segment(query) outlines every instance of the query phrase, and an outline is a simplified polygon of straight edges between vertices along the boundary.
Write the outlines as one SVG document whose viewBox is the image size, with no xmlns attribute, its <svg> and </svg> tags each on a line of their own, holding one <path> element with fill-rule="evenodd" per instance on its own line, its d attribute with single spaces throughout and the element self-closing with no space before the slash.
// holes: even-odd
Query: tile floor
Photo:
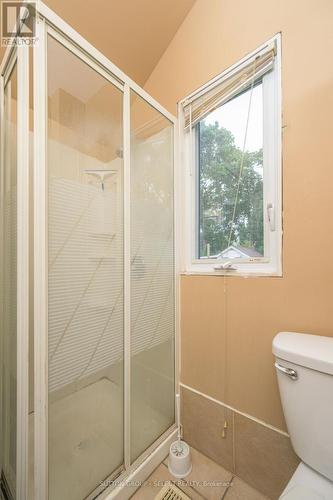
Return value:
<svg viewBox="0 0 333 500">
<path fill-rule="evenodd" d="M 270 500 L 243 481 L 196 450 L 192 448 L 191 450 L 193 467 L 191 473 L 183 480 L 177 480 L 169 473 L 166 460 L 156 469 L 141 488 L 132 496 L 132 500 L 153 500 L 166 481 L 173 481 L 180 488 L 193 500 Z"/>
</svg>

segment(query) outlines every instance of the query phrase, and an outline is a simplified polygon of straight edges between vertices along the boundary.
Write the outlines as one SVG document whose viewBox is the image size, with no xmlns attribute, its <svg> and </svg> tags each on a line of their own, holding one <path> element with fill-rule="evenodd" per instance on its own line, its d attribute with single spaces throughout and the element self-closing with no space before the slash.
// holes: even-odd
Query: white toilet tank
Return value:
<svg viewBox="0 0 333 500">
<path fill-rule="evenodd" d="M 283 409 L 292 444 L 296 453 L 303 462 L 333 481 L 333 338 L 289 332 L 281 332 L 273 339 L 273 351 L 276 360 L 275 364 Z"/>
</svg>

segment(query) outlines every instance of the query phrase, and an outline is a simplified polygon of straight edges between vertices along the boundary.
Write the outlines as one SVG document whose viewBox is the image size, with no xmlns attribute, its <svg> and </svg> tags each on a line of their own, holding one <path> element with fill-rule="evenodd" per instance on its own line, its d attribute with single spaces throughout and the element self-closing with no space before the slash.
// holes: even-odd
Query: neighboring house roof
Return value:
<svg viewBox="0 0 333 500">
<path fill-rule="evenodd" d="M 217 255 L 217 258 L 226 258 L 230 257 L 234 258 L 249 257 L 262 257 L 262 254 L 261 254 L 256 250 L 253 247 L 249 248 L 241 246 L 236 245 L 232 245 L 225 249 Z"/>
</svg>

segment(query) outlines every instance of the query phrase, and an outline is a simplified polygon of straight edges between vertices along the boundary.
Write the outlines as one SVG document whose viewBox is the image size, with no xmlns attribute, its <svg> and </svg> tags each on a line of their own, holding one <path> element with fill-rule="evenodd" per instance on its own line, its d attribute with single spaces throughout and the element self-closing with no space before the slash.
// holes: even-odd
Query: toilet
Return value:
<svg viewBox="0 0 333 500">
<path fill-rule="evenodd" d="M 273 353 L 275 357 L 275 365 L 282 405 L 292 445 L 301 462 L 281 495 L 279 500 L 333 500 L 333 338 L 290 332 L 281 332 L 274 337 L 273 344 Z"/>
</svg>

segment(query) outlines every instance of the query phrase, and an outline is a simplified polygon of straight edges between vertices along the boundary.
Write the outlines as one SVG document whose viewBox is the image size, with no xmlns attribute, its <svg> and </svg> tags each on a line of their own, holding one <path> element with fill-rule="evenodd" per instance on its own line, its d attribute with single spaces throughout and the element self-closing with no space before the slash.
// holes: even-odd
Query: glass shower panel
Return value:
<svg viewBox="0 0 333 500">
<path fill-rule="evenodd" d="M 17 319 L 16 315 L 17 307 L 17 69 L 15 64 L 4 90 L 4 161 L 2 167 L 2 191 L 1 195 L 2 211 L 2 236 L 1 240 L 2 254 L 2 286 L 1 341 L 1 379 L 2 387 L 1 460 L 2 468 L 1 475 L 2 481 L 7 487 L 15 499 L 16 461 L 16 439 L 17 359 Z"/>
<path fill-rule="evenodd" d="M 143 452 L 174 423 L 174 314 L 174 242 L 173 219 L 173 124 L 134 92 L 131 95 L 131 298 L 131 458 L 132 462 Z"/>
<path fill-rule="evenodd" d="M 95 490 L 103 480 L 122 469 L 123 459 L 123 222 L 122 92 L 54 39 L 48 37 L 48 239 L 49 267 L 48 274 L 49 302 L 48 352 L 49 364 L 49 500 L 82 500 Z"/>
</svg>

